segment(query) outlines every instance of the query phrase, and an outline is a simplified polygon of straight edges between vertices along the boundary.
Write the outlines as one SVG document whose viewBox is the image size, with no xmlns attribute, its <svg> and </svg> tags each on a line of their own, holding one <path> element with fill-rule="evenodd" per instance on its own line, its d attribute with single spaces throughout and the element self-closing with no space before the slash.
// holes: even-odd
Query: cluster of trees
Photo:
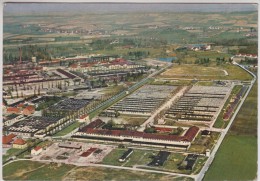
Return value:
<svg viewBox="0 0 260 181">
<path fill-rule="evenodd" d="M 212 61 L 208 58 L 199 58 L 201 59 L 197 59 L 195 60 L 195 64 L 207 65 Z"/>
<path fill-rule="evenodd" d="M 217 39 L 212 42 L 215 43 L 216 46 L 222 45 L 225 46 L 248 46 L 256 44 L 257 46 L 257 43 L 255 42 L 250 41 L 246 38 L 241 38 L 237 39 Z"/>
<path fill-rule="evenodd" d="M 51 55 L 49 49 L 50 48 L 46 45 L 45 47 L 39 47 L 36 45 L 28 45 L 30 46 L 25 46 L 19 47 L 21 48 L 22 56 L 21 56 L 23 61 L 30 61 L 32 57 L 36 57 L 37 60 L 42 59 L 47 60 L 51 60 Z M 4 63 L 15 63 L 20 60 L 19 48 L 15 48 L 16 49 L 8 49 L 10 50 L 4 49 L 3 54 L 3 59 Z"/>
<path fill-rule="evenodd" d="M 227 61 L 227 58 L 226 60 L 224 56 L 223 58 L 217 57 L 216 60 L 216 65 L 221 65 L 227 62 L 228 60 L 231 64 L 232 60 L 230 57 Z"/>
<path fill-rule="evenodd" d="M 59 97 L 53 96 L 55 97 L 46 97 L 44 102 L 40 103 L 36 109 L 37 111 L 45 109 L 61 100 L 61 98 Z"/>
<path fill-rule="evenodd" d="M 246 56 L 245 60 L 241 60 L 241 63 L 244 64 L 253 64 L 254 65 L 258 63 L 258 59 L 247 58 Z"/>
<path fill-rule="evenodd" d="M 245 48 L 243 48 L 239 49 L 239 53 L 244 54 L 258 54 L 258 48 L 257 44 L 252 44 L 254 45 L 250 45 Z"/>
<path fill-rule="evenodd" d="M 142 58 L 145 58 L 150 55 L 150 52 L 148 51 L 132 51 L 134 52 L 131 51 L 129 52 L 128 53 L 128 58 L 134 60 L 138 60 Z"/>
<path fill-rule="evenodd" d="M 156 133 L 157 132 L 154 127 L 148 127 L 143 131 L 146 133 Z"/>
<path fill-rule="evenodd" d="M 179 135 L 183 132 L 183 128 L 182 127 L 178 127 L 176 130 L 175 128 L 171 134 L 172 135 Z"/>
</svg>

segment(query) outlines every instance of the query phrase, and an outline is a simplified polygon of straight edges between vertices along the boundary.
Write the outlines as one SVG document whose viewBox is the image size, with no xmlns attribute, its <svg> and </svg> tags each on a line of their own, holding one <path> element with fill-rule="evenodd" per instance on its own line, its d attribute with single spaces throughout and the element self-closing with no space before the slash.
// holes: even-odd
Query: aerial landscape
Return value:
<svg viewBox="0 0 260 181">
<path fill-rule="evenodd" d="M 115 181 L 130 180 L 176 181 L 257 180 L 257 129 L 258 13 L 257 4 L 212 4 L 136 3 L 58 3 L 4 3 L 3 14 L 2 122 L 2 180 L 60 180 L 64 181 L 79 180 L 111 180 Z"/>
</svg>

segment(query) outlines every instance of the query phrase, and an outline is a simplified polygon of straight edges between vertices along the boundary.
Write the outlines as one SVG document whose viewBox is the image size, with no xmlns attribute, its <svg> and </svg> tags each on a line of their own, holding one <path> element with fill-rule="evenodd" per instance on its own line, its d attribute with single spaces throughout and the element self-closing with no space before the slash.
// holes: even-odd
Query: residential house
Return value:
<svg viewBox="0 0 260 181">
<path fill-rule="evenodd" d="M 35 148 L 31 150 L 31 155 L 35 156 L 40 154 L 43 150 L 42 147 L 38 146 L 35 147 Z"/>
<path fill-rule="evenodd" d="M 4 135 L 2 138 L 2 143 L 3 147 L 11 147 L 11 143 L 16 136 L 15 134 L 10 134 L 8 135 Z"/>
<path fill-rule="evenodd" d="M 27 147 L 28 146 L 26 141 L 21 138 L 17 138 L 13 143 L 13 148 L 19 149 L 23 149 Z"/>
<path fill-rule="evenodd" d="M 15 107 L 8 107 L 6 111 L 8 114 L 20 114 L 21 112 L 21 110 L 19 108 Z"/>
<path fill-rule="evenodd" d="M 35 111 L 35 110 L 34 106 L 30 106 L 32 105 L 28 106 L 27 107 L 23 109 L 23 114 L 26 115 L 30 115 L 34 113 Z"/>
</svg>

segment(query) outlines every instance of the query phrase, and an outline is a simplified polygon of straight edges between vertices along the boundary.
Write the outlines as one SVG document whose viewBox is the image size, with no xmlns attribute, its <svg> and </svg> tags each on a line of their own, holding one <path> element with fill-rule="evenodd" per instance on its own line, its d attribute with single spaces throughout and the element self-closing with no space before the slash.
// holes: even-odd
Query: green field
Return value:
<svg viewBox="0 0 260 181">
<path fill-rule="evenodd" d="M 60 164 L 54 163 L 48 164 L 50 163 L 44 163 L 29 161 L 18 161 L 9 164 L 3 167 L 3 179 L 6 180 L 96 180 L 94 181 L 110 180 L 118 181 L 125 180 L 152 180 L 156 181 L 179 180 L 190 181 L 193 179 L 186 177 L 178 177 L 170 176 L 162 174 L 142 172 L 138 171 L 134 171 L 115 169 L 110 168 L 92 167 L 77 167 L 73 165 Z"/>
<path fill-rule="evenodd" d="M 242 180 L 246 181 L 255 179 L 256 175 L 257 167 L 257 138 L 253 136 L 244 136 L 228 135 L 224 140 L 211 166 L 206 174 L 204 179 L 205 181 L 218 180 Z"/>
<path fill-rule="evenodd" d="M 69 126 L 62 130 L 56 133 L 54 136 L 63 136 L 69 133 L 80 126 L 81 123 L 76 121 L 77 122 L 75 122 Z"/>
<path fill-rule="evenodd" d="M 135 165 L 145 165 L 147 164 L 152 160 L 148 157 L 150 156 L 154 153 L 155 155 L 156 153 L 152 151 L 143 150 L 140 150 L 134 149 L 134 151 L 127 160 L 128 161 L 124 162 L 123 163 L 118 161 L 119 159 L 127 149 L 114 149 L 104 158 L 102 163 L 105 164 L 111 165 L 124 166 L 131 167 Z"/>
<path fill-rule="evenodd" d="M 204 179 L 205 181 L 218 180 L 251 180 L 256 179 L 257 167 L 257 84 L 255 84 L 252 89 L 243 105 L 234 122 L 231 128 L 219 149 L 213 162 L 209 170 L 206 174 Z"/>
<path fill-rule="evenodd" d="M 37 162 L 27 161 L 18 161 L 9 164 L 3 167 L 3 176 L 4 180 L 54 180 L 58 180 L 60 179 L 65 175 L 63 174 L 67 172 L 76 166 L 61 164 L 63 165 L 53 164 L 46 164 Z"/>
<path fill-rule="evenodd" d="M 162 78 L 169 78 L 188 79 L 192 79 L 196 78 L 200 80 L 252 80 L 252 76 L 238 66 L 228 64 L 219 66 L 214 65 L 206 66 L 194 64 L 183 64 L 179 65 L 176 65 L 162 73 L 157 77 Z M 224 70 L 227 71 L 228 75 L 225 75 Z"/>
<path fill-rule="evenodd" d="M 14 156 L 22 150 L 20 149 L 10 148 L 2 158 L 3 158 L 3 161 L 5 161 L 10 157 Z"/>
</svg>

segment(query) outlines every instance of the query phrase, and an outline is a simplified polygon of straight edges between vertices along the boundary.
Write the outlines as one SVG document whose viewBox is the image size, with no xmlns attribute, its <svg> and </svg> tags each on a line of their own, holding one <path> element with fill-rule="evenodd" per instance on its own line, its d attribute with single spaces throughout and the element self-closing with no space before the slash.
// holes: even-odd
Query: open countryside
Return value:
<svg viewBox="0 0 260 181">
<path fill-rule="evenodd" d="M 258 27 L 257 23 L 258 11 L 255 4 L 211 4 L 115 3 L 55 3 L 5 3 L 3 21 L 3 68 L 2 99 L 3 121 L 2 150 L 3 180 L 60 180 L 64 181 L 75 180 L 162 180 L 186 181 L 243 180 L 257 180 L 257 135 Z"/>
</svg>

